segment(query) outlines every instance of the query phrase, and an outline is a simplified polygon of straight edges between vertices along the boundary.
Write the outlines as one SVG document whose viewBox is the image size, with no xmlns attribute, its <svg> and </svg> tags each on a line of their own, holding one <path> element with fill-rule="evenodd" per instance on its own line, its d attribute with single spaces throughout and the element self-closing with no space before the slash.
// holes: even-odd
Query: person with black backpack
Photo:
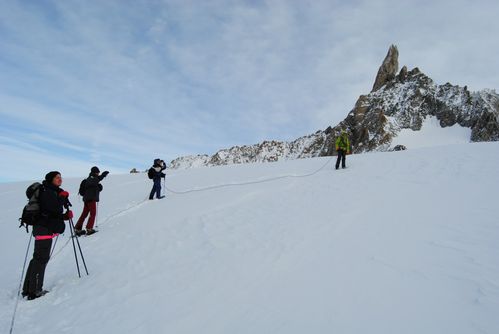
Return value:
<svg viewBox="0 0 499 334">
<path fill-rule="evenodd" d="M 152 189 L 150 193 L 149 200 L 153 200 L 155 193 L 157 199 L 161 199 L 165 197 L 161 195 L 161 179 L 166 177 L 164 176 L 166 176 L 162 171 L 166 169 L 166 167 L 164 161 L 160 159 L 155 159 L 153 165 L 148 171 L 148 177 L 153 180 L 153 185 Z"/>
<path fill-rule="evenodd" d="M 100 183 L 110 172 L 106 171 L 101 174 L 97 166 L 92 167 L 88 178 L 83 180 L 80 185 L 79 193 L 83 198 L 84 206 L 83 211 L 75 226 L 75 235 L 77 236 L 93 234 L 97 232 L 94 228 L 97 206 L 97 202 L 99 202 L 100 192 L 104 189 Z M 86 230 L 83 230 L 83 224 L 89 213 L 90 216 L 86 225 Z"/>
<path fill-rule="evenodd" d="M 73 217 L 73 213 L 69 210 L 63 214 L 65 204 L 68 203 L 69 193 L 60 188 L 62 181 L 61 173 L 53 171 L 46 174 L 45 179 L 42 184 L 33 184 L 28 190 L 36 185 L 36 193 L 30 197 L 30 204 L 36 201 L 38 205 L 35 216 L 34 214 L 30 223 L 33 227 L 32 233 L 35 239 L 33 258 L 30 262 L 27 270 L 23 286 L 22 296 L 30 300 L 43 296 L 47 291 L 43 290 L 43 285 L 45 269 L 50 257 L 50 252 L 52 244 L 52 239 L 65 231 L 65 225 L 64 220 L 68 220 Z M 25 216 L 25 211 L 23 214 L 22 223 L 26 221 Z"/>
</svg>

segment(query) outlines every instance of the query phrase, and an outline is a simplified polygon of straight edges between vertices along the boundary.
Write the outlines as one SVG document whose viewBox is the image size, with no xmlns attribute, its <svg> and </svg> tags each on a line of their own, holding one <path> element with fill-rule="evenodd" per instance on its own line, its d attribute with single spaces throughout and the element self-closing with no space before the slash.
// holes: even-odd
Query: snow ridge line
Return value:
<svg viewBox="0 0 499 334">
<path fill-rule="evenodd" d="M 120 215 L 137 207 L 143 204 L 148 201 L 148 198 L 145 199 L 140 201 L 126 208 L 112 214 L 107 217 L 101 222 L 99 223 L 100 225 L 105 223 L 114 218 Z"/>
<path fill-rule="evenodd" d="M 331 156 L 326 162 L 326 163 L 316 170 L 310 173 L 299 175 L 284 175 L 270 178 L 261 180 L 248 181 L 235 183 L 230 183 L 217 185 L 213 185 L 202 188 L 195 188 L 187 190 L 182 191 L 174 190 L 170 188 L 165 185 L 165 189 L 174 194 L 186 194 L 195 192 L 199 192 L 216 189 L 234 186 L 240 186 L 265 183 L 287 178 L 303 178 L 313 176 L 321 171 L 333 160 L 334 156 Z"/>
</svg>

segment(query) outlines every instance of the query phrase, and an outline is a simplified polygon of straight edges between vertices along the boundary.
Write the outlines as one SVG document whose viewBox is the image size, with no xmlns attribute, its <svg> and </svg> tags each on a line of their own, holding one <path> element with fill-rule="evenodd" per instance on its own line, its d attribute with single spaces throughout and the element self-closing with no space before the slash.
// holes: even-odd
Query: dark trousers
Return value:
<svg viewBox="0 0 499 334">
<path fill-rule="evenodd" d="M 44 278 L 45 269 L 50 257 L 50 252 L 52 243 L 52 239 L 47 239 L 45 240 L 35 240 L 33 257 L 29 264 L 26 274 L 24 283 L 23 288 L 23 295 L 26 296 L 30 294 L 34 294 L 38 292 L 42 291 Z"/>
<path fill-rule="evenodd" d="M 154 195 L 155 194 L 156 194 L 156 198 L 160 198 L 161 196 L 161 179 L 154 179 L 153 182 L 153 187 L 150 193 L 149 199 L 153 199 Z"/>
<path fill-rule="evenodd" d="M 340 148 L 337 152 L 337 154 L 336 169 L 338 169 L 340 164 L 340 159 L 342 163 L 342 168 L 345 168 L 346 166 L 346 151 L 341 149 Z"/>
<path fill-rule="evenodd" d="M 83 223 L 89 214 L 90 214 L 90 216 L 86 225 L 86 229 L 93 229 L 94 223 L 95 223 L 96 213 L 96 205 L 97 205 L 96 201 L 90 201 L 84 203 L 84 208 L 82 213 L 75 226 L 75 229 L 80 230 L 83 228 Z"/>
</svg>

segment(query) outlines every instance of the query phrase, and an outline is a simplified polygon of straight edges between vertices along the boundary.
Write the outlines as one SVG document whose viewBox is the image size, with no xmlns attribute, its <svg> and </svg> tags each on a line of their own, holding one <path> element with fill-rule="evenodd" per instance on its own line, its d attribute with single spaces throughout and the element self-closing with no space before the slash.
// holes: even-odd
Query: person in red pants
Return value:
<svg viewBox="0 0 499 334">
<path fill-rule="evenodd" d="M 77 236 L 94 234 L 97 231 L 93 228 L 95 222 L 97 206 L 97 202 L 99 202 L 99 195 L 103 188 L 100 182 L 110 173 L 107 171 L 103 172 L 101 176 L 98 166 L 92 167 L 88 178 L 84 181 L 83 192 L 83 198 L 84 206 L 83 211 L 75 226 L 75 233 Z M 83 230 L 83 224 L 85 220 L 90 213 L 90 216 L 86 225 L 86 230 Z"/>
</svg>

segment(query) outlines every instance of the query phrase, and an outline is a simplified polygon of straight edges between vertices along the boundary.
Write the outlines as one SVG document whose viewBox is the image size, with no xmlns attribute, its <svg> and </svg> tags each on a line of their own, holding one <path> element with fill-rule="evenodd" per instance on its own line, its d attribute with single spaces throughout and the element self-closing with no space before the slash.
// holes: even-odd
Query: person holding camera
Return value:
<svg viewBox="0 0 499 334">
<path fill-rule="evenodd" d="M 165 197 L 161 195 L 161 179 L 166 177 L 164 176 L 166 176 L 162 171 L 166 169 L 166 166 L 163 160 L 159 159 L 155 159 L 153 163 L 153 165 L 148 171 L 148 177 L 153 180 L 153 186 L 149 196 L 149 200 L 153 200 L 155 194 L 157 199 L 161 199 Z"/>
<path fill-rule="evenodd" d="M 38 197 L 40 209 L 40 214 L 33 226 L 33 235 L 35 240 L 33 257 L 29 264 L 26 274 L 23 286 L 22 296 L 30 300 L 38 298 L 44 295 L 47 291 L 43 290 L 43 285 L 45 269 L 50 257 L 50 252 L 52 244 L 52 239 L 65 231 L 65 225 L 64 220 L 68 220 L 73 217 L 73 213 L 69 210 L 63 214 L 65 204 L 68 203 L 69 193 L 60 188 L 62 184 L 62 178 L 60 173 L 55 170 L 46 174 L 45 179 L 42 184 Z"/>
<path fill-rule="evenodd" d="M 97 232 L 94 228 L 97 208 L 97 202 L 99 202 L 100 192 L 104 189 L 100 183 L 110 172 L 106 171 L 101 174 L 97 166 L 92 167 L 88 178 L 85 180 L 80 194 L 83 195 L 84 209 L 75 226 L 75 232 L 76 236 L 87 235 L 91 235 Z M 90 216 L 86 225 L 86 230 L 83 230 L 83 224 L 89 213 Z"/>
</svg>

